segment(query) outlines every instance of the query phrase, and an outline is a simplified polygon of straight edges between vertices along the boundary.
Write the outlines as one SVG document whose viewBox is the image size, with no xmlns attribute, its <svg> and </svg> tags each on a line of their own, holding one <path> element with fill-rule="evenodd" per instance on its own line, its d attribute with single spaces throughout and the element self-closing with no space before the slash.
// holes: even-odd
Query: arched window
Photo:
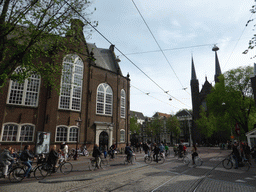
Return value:
<svg viewBox="0 0 256 192">
<path fill-rule="evenodd" d="M 120 142 L 125 142 L 125 131 L 126 130 L 122 129 L 120 131 Z"/>
<path fill-rule="evenodd" d="M 120 101 L 121 105 L 121 117 L 124 118 L 125 118 L 125 101 L 126 95 L 125 97 L 125 92 L 122 88 L 121 93 L 121 103 Z"/>
<path fill-rule="evenodd" d="M 67 127 L 60 126 L 62 127 L 57 127 L 56 136 L 56 142 L 62 142 L 67 141 L 67 137 L 68 129 Z"/>
<path fill-rule="evenodd" d="M 82 91 L 83 69 L 83 62 L 81 58 L 79 56 L 75 55 L 68 55 L 64 58 L 63 63 L 62 75 L 61 84 L 61 91 L 60 95 L 59 108 L 62 109 L 68 109 L 73 110 L 80 111 L 81 107 Z"/>
<path fill-rule="evenodd" d="M 56 135 L 55 140 L 57 142 L 77 142 L 78 136 L 78 129 L 79 131 L 78 127 L 72 126 L 73 127 L 62 126 L 58 126 L 56 131 Z"/>
<path fill-rule="evenodd" d="M 104 83 L 103 83 L 99 85 L 97 91 L 97 100 L 96 113 L 99 114 L 108 115 L 112 115 L 112 111 L 113 97 L 113 92 L 111 88 L 108 84 Z"/>
<path fill-rule="evenodd" d="M 78 128 L 76 127 L 71 127 L 69 131 L 69 142 L 72 142 L 77 141 L 78 137 Z"/>
<path fill-rule="evenodd" d="M 32 125 L 22 125 L 20 131 L 20 136 L 19 141 L 33 141 L 34 131 L 34 126 Z"/>
<path fill-rule="evenodd" d="M 7 123 L 5 124 L 4 125 L 2 131 L 1 141 L 6 142 L 4 141 L 11 142 L 24 142 L 22 141 L 32 142 L 34 138 L 34 134 L 35 126 L 31 124 L 22 124 L 22 125 L 14 123 Z"/>
<path fill-rule="evenodd" d="M 16 80 L 11 80 L 9 90 L 7 103 L 10 104 L 20 105 L 31 106 L 36 106 L 38 105 L 38 101 L 40 84 L 40 76 L 35 73 L 31 73 L 33 74 L 22 83 L 20 83 Z M 15 73 L 22 73 L 24 70 L 24 68 L 18 67 L 15 69 Z"/>
</svg>

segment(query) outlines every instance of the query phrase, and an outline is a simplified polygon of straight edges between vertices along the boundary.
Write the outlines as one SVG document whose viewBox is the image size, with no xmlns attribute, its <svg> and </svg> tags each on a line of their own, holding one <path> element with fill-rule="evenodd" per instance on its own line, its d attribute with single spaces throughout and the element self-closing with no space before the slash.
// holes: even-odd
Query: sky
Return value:
<svg viewBox="0 0 256 192">
<path fill-rule="evenodd" d="M 250 59 L 256 54 L 254 49 L 245 54 L 241 53 L 247 49 L 249 40 L 253 37 L 254 33 L 253 28 L 253 23 L 246 27 L 247 20 L 256 18 L 250 11 L 253 5 L 256 4 L 254 0 L 216 0 L 212 1 L 198 0 L 185 0 L 181 1 L 173 0 L 92 0 L 91 8 L 96 8 L 96 11 L 88 17 L 92 21 L 98 21 L 97 30 L 106 37 L 108 41 L 102 37 L 99 33 L 93 30 L 90 37 L 86 42 L 95 43 L 98 48 L 109 48 L 110 42 L 126 56 L 124 56 L 116 49 L 115 54 L 122 60 L 119 64 L 124 77 L 129 73 L 131 81 L 130 96 L 130 110 L 141 112 L 146 116 L 151 117 L 156 112 L 160 112 L 170 114 L 174 114 L 182 109 L 192 109 L 190 84 L 191 74 L 191 58 L 193 57 L 196 73 L 199 83 L 200 91 L 206 79 L 214 86 L 215 62 L 215 55 L 211 48 L 216 44 L 219 47 L 218 56 L 222 73 L 241 66 L 253 66 L 255 59 Z M 89 31 L 89 26 L 84 29 Z M 141 16 L 143 16 L 145 23 Z"/>
</svg>

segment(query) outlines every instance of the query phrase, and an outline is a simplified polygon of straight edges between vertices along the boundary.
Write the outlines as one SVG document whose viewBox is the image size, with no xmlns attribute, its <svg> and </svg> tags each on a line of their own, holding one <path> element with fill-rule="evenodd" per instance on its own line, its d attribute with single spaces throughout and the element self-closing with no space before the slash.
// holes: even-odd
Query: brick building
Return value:
<svg viewBox="0 0 256 192">
<path fill-rule="evenodd" d="M 66 142 L 70 148 L 75 147 L 78 139 L 79 145 L 86 144 L 87 148 L 91 149 L 96 142 L 101 147 L 105 145 L 109 147 L 114 143 L 119 147 L 124 147 L 125 143 L 129 140 L 129 117 L 130 83 L 129 74 L 125 77 L 122 73 L 118 63 L 120 60 L 115 56 L 113 44 L 109 49 L 105 49 L 97 48 L 95 44 L 90 44 L 86 42 L 83 34 L 83 23 L 79 20 L 73 20 L 72 27 L 73 31 L 65 37 L 66 42 L 71 42 L 71 38 L 77 38 L 81 40 L 75 46 L 83 50 L 79 53 L 70 52 L 68 53 L 58 52 L 61 58 L 58 62 L 62 67 L 62 77 L 56 77 L 56 81 L 60 86 L 60 92 L 45 86 L 39 75 L 33 74 L 23 83 L 19 83 L 15 81 L 9 80 L 0 93 L 0 142 L 2 146 L 7 145 L 14 146 L 19 149 L 21 145 L 29 144 L 33 146 L 40 140 L 39 132 L 50 132 L 50 145 L 56 144 L 58 145 L 62 142 Z M 79 127 L 75 121 L 80 118 L 81 123 Z M 15 72 L 22 72 L 22 68 L 17 67 Z"/>
</svg>

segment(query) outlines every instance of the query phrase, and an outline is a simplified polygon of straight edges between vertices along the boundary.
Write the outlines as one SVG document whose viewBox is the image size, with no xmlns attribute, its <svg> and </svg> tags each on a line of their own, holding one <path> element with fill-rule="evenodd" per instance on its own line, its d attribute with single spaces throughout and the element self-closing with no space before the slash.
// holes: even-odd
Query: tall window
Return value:
<svg viewBox="0 0 256 192">
<path fill-rule="evenodd" d="M 56 142 L 77 142 L 78 136 L 78 127 L 71 127 L 63 126 L 59 126 L 58 128 L 57 126 L 56 135 L 56 139 L 55 137 Z"/>
<path fill-rule="evenodd" d="M 62 109 L 67 109 L 80 111 L 81 107 L 82 91 L 83 69 L 83 64 L 82 60 L 79 56 L 75 55 L 68 55 L 64 58 L 63 63 L 62 75 L 61 86 L 61 90 L 59 108 Z"/>
<path fill-rule="evenodd" d="M 121 117 L 124 118 L 125 118 L 125 92 L 122 88 L 121 93 Z"/>
<path fill-rule="evenodd" d="M 99 85 L 97 91 L 97 106 L 96 113 L 99 114 L 108 115 L 112 115 L 112 110 L 113 96 L 113 92 L 111 88 L 108 84 L 104 83 L 103 83 Z"/>
<path fill-rule="evenodd" d="M 120 142 L 125 142 L 125 131 L 126 130 L 122 129 L 120 131 Z"/>
<path fill-rule="evenodd" d="M 11 123 L 6 123 L 3 128 L 2 131 L 1 141 L 6 142 L 21 142 L 25 141 L 32 142 L 34 137 L 34 132 L 35 128 L 34 125 L 28 124 L 22 124 L 22 125 Z"/>
<path fill-rule="evenodd" d="M 11 80 L 9 90 L 7 103 L 10 104 L 20 105 L 31 106 L 36 106 L 38 105 L 38 101 L 40 84 L 40 76 L 34 73 L 31 73 L 33 74 L 22 83 L 20 83 L 16 80 Z M 22 73 L 24 69 L 20 67 L 18 67 L 15 69 L 15 73 Z"/>
</svg>

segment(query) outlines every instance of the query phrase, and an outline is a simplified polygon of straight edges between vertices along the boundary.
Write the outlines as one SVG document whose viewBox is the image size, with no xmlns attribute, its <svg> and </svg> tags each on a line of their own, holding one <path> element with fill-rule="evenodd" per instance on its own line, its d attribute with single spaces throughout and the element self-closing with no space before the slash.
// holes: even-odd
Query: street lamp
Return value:
<svg viewBox="0 0 256 192">
<path fill-rule="evenodd" d="M 76 122 L 77 128 L 78 126 L 77 138 L 76 149 L 76 153 L 74 157 L 74 160 L 77 160 L 78 156 L 77 152 L 78 148 L 78 144 L 79 140 L 78 142 L 79 137 L 79 133 L 81 124 L 82 121 L 80 117 L 79 116 L 77 120 L 75 120 Z"/>
</svg>

